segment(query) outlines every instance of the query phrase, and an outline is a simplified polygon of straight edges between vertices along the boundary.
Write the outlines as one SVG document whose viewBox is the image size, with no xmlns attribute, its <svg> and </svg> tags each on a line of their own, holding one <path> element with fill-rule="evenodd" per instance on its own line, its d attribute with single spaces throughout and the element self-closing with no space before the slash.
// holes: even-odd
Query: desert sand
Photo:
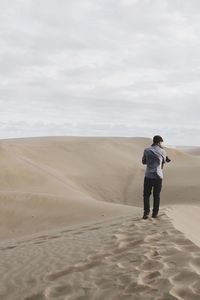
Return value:
<svg viewBox="0 0 200 300">
<path fill-rule="evenodd" d="M 199 233 L 200 217 L 200 163 L 199 148 L 191 149 L 187 147 L 165 148 L 172 161 L 165 166 L 160 212 L 158 219 L 143 220 L 142 187 L 145 167 L 141 163 L 143 149 L 151 144 L 151 140 L 145 138 L 79 137 L 41 137 L 37 138 L 5 139 L 0 141 L 0 300 L 71 300 L 75 299 L 84 300 L 96 299 L 100 300 L 123 299 L 143 300 L 200 299 L 200 237 Z"/>
</svg>

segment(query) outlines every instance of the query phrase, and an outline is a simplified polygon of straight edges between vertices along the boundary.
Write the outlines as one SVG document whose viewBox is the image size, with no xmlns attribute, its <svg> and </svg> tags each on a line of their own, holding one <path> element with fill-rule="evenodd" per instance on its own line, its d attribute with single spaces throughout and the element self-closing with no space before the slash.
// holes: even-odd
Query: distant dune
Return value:
<svg viewBox="0 0 200 300">
<path fill-rule="evenodd" d="M 188 153 L 192 155 L 200 155 L 200 147 L 190 146 L 179 146 L 178 148 L 182 151 Z"/>
<path fill-rule="evenodd" d="M 200 244 L 197 231 L 199 224 L 198 212 L 200 201 L 200 164 L 199 149 L 177 148 L 165 148 L 172 162 L 165 165 L 160 215 L 159 220 L 141 221 L 143 210 L 142 190 L 145 166 L 142 165 L 141 160 L 144 148 L 151 144 L 151 140 L 146 138 L 88 137 L 40 137 L 0 140 L 0 252 L 0 266 L 2 272 L 0 291 L 1 299 L 80 299 L 119 299 L 138 299 L 151 299 L 146 297 L 153 292 L 154 299 L 197 299 L 200 295 L 198 285 L 200 272 L 198 251 Z M 107 284 L 114 279 L 117 288 L 112 287 Z M 172 267 L 173 262 L 177 264 L 176 273 Z M 10 289 L 9 278 L 12 278 L 13 285 Z M 97 285 L 100 292 L 93 292 Z M 185 253 L 186 260 L 180 254 Z M 156 292 L 156 288 L 163 293 Z M 103 276 L 106 267 L 107 273 Z M 131 298 L 136 295 L 140 298 Z M 5 253 L 7 258 L 5 263 Z M 184 292 L 187 297 L 183 297 Z"/>
<path fill-rule="evenodd" d="M 51 225 L 52 219 L 61 224 L 66 224 L 91 219 L 99 215 L 98 210 L 95 215 L 84 213 L 88 208 L 95 210 L 96 205 L 101 208 L 100 214 L 103 214 L 103 202 L 123 204 L 142 208 L 142 190 L 144 171 L 144 167 L 141 163 L 143 149 L 151 143 L 151 139 L 140 138 L 62 137 L 44 137 L 40 138 L 29 138 L 0 140 L 0 220 L 1 228 L 7 226 L 16 234 L 17 227 L 22 225 L 24 217 L 28 226 L 29 222 L 34 232 L 34 222 L 37 228 L 46 228 Z M 199 183 L 200 173 L 200 158 L 176 149 L 168 149 L 167 152 L 173 162 L 165 166 L 165 175 L 162 194 L 162 205 L 185 203 L 199 203 L 200 187 Z M 23 225 L 23 231 L 29 228 Z M 38 217 L 42 218 L 38 224 L 37 220 Z"/>
<path fill-rule="evenodd" d="M 141 206 L 141 183 L 143 175 L 143 168 L 141 164 L 141 150 L 149 141 L 144 139 L 112 138 L 93 138 L 61 137 L 45 137 L 43 138 L 29 138 L 0 140 L 0 147 L 0 219 L 1 236 L 15 236 L 57 226 L 73 224 L 85 221 L 93 220 L 103 215 L 108 216 L 111 209 L 111 215 L 118 210 L 119 213 L 130 211 L 129 207 L 112 205 L 110 203 L 126 204 L 134 206 Z M 9 231 L 5 232 L 5 226 Z"/>
</svg>

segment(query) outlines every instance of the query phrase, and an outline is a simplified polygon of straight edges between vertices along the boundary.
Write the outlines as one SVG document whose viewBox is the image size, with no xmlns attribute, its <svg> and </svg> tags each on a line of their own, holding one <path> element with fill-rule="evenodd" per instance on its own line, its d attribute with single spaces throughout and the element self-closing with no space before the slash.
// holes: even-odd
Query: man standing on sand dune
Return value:
<svg viewBox="0 0 200 300">
<path fill-rule="evenodd" d="M 143 219 L 148 219 L 150 211 L 150 196 L 153 188 L 153 207 L 152 218 L 156 218 L 158 214 L 160 202 L 160 194 L 162 186 L 163 173 L 162 169 L 165 162 L 169 162 L 170 160 L 166 155 L 166 153 L 162 146 L 163 140 L 162 136 L 157 135 L 153 137 L 153 144 L 149 147 L 145 149 L 142 158 L 142 162 L 146 167 L 144 182 L 143 198 L 144 204 L 144 212 Z"/>
</svg>

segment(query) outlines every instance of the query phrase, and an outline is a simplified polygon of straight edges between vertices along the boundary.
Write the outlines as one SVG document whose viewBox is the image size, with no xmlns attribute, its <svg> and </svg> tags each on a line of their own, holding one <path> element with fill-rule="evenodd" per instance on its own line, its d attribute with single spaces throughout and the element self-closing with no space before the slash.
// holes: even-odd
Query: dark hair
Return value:
<svg viewBox="0 0 200 300">
<path fill-rule="evenodd" d="M 157 143 L 163 142 L 163 138 L 161 136 L 157 135 L 153 137 L 153 143 L 155 144 L 159 144 Z"/>
</svg>

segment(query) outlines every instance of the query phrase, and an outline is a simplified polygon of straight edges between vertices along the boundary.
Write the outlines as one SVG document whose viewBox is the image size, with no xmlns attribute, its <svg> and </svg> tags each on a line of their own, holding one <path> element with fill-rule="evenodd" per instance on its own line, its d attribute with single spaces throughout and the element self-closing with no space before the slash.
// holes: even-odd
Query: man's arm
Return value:
<svg viewBox="0 0 200 300">
<path fill-rule="evenodd" d="M 165 162 L 164 158 L 162 161 L 162 165 L 161 168 L 163 169 Z"/>
<path fill-rule="evenodd" d="M 145 151 L 144 151 L 142 159 L 142 162 L 145 166 L 147 163 L 146 162 L 146 158 Z"/>
<path fill-rule="evenodd" d="M 163 167 L 166 162 L 166 154 L 165 150 L 163 150 L 162 159 L 162 170 L 163 168 Z"/>
</svg>

